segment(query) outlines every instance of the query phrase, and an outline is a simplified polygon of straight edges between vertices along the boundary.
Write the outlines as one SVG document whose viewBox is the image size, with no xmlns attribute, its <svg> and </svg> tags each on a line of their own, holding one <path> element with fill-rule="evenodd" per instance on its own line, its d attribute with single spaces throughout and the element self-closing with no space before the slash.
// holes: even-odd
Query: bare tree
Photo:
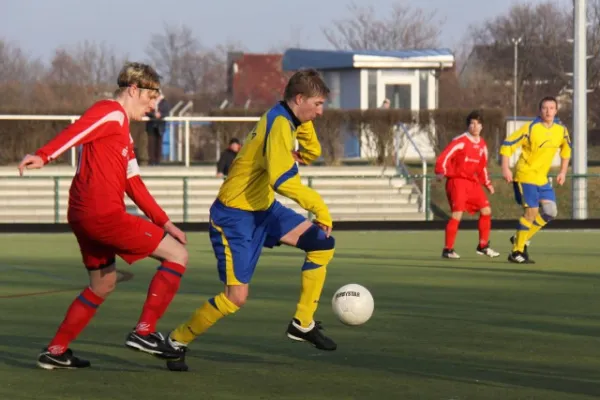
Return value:
<svg viewBox="0 0 600 400">
<path fill-rule="evenodd" d="M 496 103 L 501 92 L 506 96 L 503 102 L 506 108 L 512 104 L 512 87 L 514 68 L 514 53 L 513 40 L 521 38 L 518 50 L 517 82 L 518 86 L 519 113 L 529 113 L 535 111 L 537 100 L 541 96 L 551 94 L 555 95 L 564 94 L 564 90 L 569 83 L 567 72 L 572 71 L 572 45 L 567 42 L 568 37 L 572 37 L 572 18 L 570 12 L 562 8 L 556 2 L 549 1 L 539 4 L 514 4 L 505 15 L 501 15 L 484 22 L 480 25 L 471 28 L 470 36 L 473 46 L 470 56 L 465 65 L 463 81 L 476 81 L 483 96 L 482 101 L 489 105 L 491 98 L 485 99 L 486 91 Z M 481 90 L 481 75 L 487 75 L 487 90 Z"/>
<path fill-rule="evenodd" d="M 437 47 L 444 19 L 438 18 L 437 11 L 428 11 L 421 8 L 411 6 L 408 1 L 398 1 L 392 7 L 390 11 L 386 13 L 387 17 L 381 19 L 377 17 L 374 6 L 362 7 L 353 3 L 348 8 L 350 16 L 345 19 L 333 21 L 330 27 L 323 29 L 323 33 L 330 44 L 340 50 L 398 50 L 404 48 L 420 48 Z"/>
<path fill-rule="evenodd" d="M 41 74 L 44 68 L 38 60 L 32 60 L 23 52 L 21 48 L 14 44 L 4 40 L 0 39 L 0 83 L 17 82 L 21 83 L 25 82 L 29 82 L 38 78 Z"/>
<path fill-rule="evenodd" d="M 191 28 L 184 25 L 179 26 L 165 25 L 163 33 L 152 35 L 151 39 L 146 51 L 153 64 L 166 79 L 165 82 L 170 85 L 184 88 L 185 86 L 183 75 L 186 73 L 182 64 L 186 62 L 195 61 L 195 55 L 199 52 L 200 46 L 199 42 L 193 35 Z"/>
</svg>

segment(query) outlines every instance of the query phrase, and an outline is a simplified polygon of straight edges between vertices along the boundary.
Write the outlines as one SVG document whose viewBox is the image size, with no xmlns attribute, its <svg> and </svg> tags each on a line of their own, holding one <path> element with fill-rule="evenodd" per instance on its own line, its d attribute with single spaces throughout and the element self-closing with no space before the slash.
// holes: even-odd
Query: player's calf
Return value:
<svg viewBox="0 0 600 400">
<path fill-rule="evenodd" d="M 335 350 L 337 347 L 334 341 L 323 334 L 321 324 L 314 321 L 314 315 L 317 309 L 326 276 L 327 266 L 333 258 L 335 246 L 335 240 L 332 236 L 328 237 L 320 227 L 313 225 L 299 236 L 296 247 L 305 251 L 306 255 L 305 261 L 302 267 L 302 284 L 300 297 L 295 314 L 287 329 L 287 336 L 292 340 L 309 342 L 319 349 L 326 350 Z"/>
</svg>

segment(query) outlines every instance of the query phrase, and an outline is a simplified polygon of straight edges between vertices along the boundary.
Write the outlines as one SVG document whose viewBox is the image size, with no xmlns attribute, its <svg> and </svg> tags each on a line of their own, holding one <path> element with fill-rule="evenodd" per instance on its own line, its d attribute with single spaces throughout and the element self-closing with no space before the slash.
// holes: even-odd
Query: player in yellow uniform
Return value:
<svg viewBox="0 0 600 400">
<path fill-rule="evenodd" d="M 167 341 L 174 349 L 180 351 L 181 359 L 167 364 L 170 370 L 186 371 L 185 351 L 189 343 L 222 318 L 238 311 L 247 300 L 250 281 L 263 247 L 271 248 L 282 243 L 306 251 L 306 256 L 302 269 L 301 292 L 295 315 L 288 325 L 287 336 L 295 341 L 305 341 L 322 350 L 336 350 L 336 343 L 321 332 L 322 327 L 313 319 L 325 280 L 326 268 L 334 254 L 335 241 L 331 235 L 332 221 L 328 208 L 317 192 L 301 183 L 296 161 L 310 163 L 320 156 L 321 150 L 312 122 L 323 110 L 323 105 L 330 91 L 316 70 L 302 70 L 293 75 L 286 86 L 283 100 L 265 113 L 247 137 L 228 174 L 210 211 L 210 237 L 217 260 L 217 267 L 220 279 L 225 285 L 224 291 L 208 300 L 184 323 L 171 332 Z M 305 217 L 286 207 L 274 199 L 275 192 L 294 200 L 303 208 L 315 215 L 315 223 L 308 221 Z M 297 152 L 293 150 L 296 138 L 302 148 Z"/>
<path fill-rule="evenodd" d="M 553 97 L 545 97 L 540 102 L 539 107 L 540 115 L 530 123 L 524 125 L 505 140 L 502 145 L 500 151 L 502 158 L 502 173 L 507 182 L 513 182 L 516 200 L 524 209 L 524 213 L 520 220 L 515 236 L 511 237 L 513 248 L 507 260 L 516 263 L 535 263 L 529 257 L 527 250 L 527 244 L 534 235 L 557 215 L 556 196 L 547 176 L 556 153 L 560 151 L 561 162 L 560 171 L 555 181 L 560 185 L 564 184 L 571 154 L 571 144 L 567 128 L 556 119 L 558 107 L 557 100 Z M 521 149 L 521 154 L 516 164 L 514 178 L 509 166 L 509 158 L 517 149 Z"/>
</svg>

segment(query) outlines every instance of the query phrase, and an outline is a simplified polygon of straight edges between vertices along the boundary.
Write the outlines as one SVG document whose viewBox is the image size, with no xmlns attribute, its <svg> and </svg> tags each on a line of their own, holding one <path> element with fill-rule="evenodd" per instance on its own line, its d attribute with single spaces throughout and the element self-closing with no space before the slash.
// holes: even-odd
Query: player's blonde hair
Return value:
<svg viewBox="0 0 600 400">
<path fill-rule="evenodd" d="M 128 87 L 134 85 L 141 89 L 149 89 L 159 91 L 160 89 L 160 76 L 154 68 L 146 64 L 135 62 L 127 62 L 122 68 L 117 79 L 118 88 L 115 93 L 116 97 Z"/>
<path fill-rule="evenodd" d="M 330 94 L 330 90 L 316 69 L 302 69 L 293 74 L 286 86 L 284 92 L 284 100 L 287 101 L 292 99 L 299 95 L 307 97 L 315 97 L 319 96 L 326 97 Z"/>
</svg>

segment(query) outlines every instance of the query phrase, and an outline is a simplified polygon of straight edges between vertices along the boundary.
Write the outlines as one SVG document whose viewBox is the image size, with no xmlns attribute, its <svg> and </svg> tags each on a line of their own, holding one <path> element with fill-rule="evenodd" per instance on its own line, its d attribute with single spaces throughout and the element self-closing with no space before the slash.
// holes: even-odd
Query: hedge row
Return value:
<svg viewBox="0 0 600 400">
<path fill-rule="evenodd" d="M 390 163 L 395 158 L 394 147 L 395 127 L 399 124 L 415 126 L 428 133 L 431 141 L 436 151 L 447 144 L 452 138 L 465 130 L 465 118 L 471 110 L 459 109 L 449 109 L 412 111 L 395 109 L 349 110 L 329 109 L 314 123 L 322 146 L 324 162 L 329 165 L 339 163 L 343 156 L 344 142 L 346 136 L 369 132 L 368 137 L 375 152 L 372 162 L 380 165 Z M 0 120 L 0 164 L 4 165 L 16 162 L 26 153 L 34 151 L 68 125 L 69 121 Z M 224 149 L 231 137 L 243 138 L 254 127 L 255 122 L 216 122 L 207 127 L 193 128 L 191 144 L 192 161 L 214 161 L 216 157 L 217 139 L 220 143 L 218 148 Z M 489 137 L 503 137 L 505 133 L 505 116 L 500 109 L 483 110 L 485 134 Z M 144 133 L 144 123 L 132 123 L 131 128 L 139 158 L 142 162 L 147 160 L 147 137 Z M 266 110 L 227 109 L 211 111 L 210 116 L 259 116 Z M 67 154 L 57 162 L 70 162 Z M 494 140 L 487 140 L 493 147 Z M 13 114 L 28 114 L 24 111 Z"/>
<path fill-rule="evenodd" d="M 394 140 L 397 125 L 416 126 L 422 131 L 427 133 L 436 152 L 447 144 L 455 136 L 465 131 L 466 127 L 465 117 L 473 110 L 461 109 L 447 109 L 414 111 L 395 109 L 344 110 L 334 109 L 327 109 L 322 116 L 315 121 L 315 126 L 322 146 L 324 159 L 327 164 L 334 164 L 340 161 L 343 155 L 344 139 L 346 135 L 356 135 L 367 132 L 371 133 L 368 137 L 376 151 L 376 155 L 373 161 L 379 165 L 391 163 L 394 158 Z M 223 145 L 232 137 L 243 137 L 252 130 L 253 122 L 218 122 L 211 125 L 212 131 L 221 138 Z M 484 118 L 484 128 L 487 136 L 494 138 L 504 137 L 506 130 L 505 114 L 499 109 L 482 110 Z M 227 109 L 211 111 L 211 116 L 257 116 L 262 114 L 265 110 L 238 110 Z M 487 140 L 492 144 L 498 140 Z"/>
</svg>

